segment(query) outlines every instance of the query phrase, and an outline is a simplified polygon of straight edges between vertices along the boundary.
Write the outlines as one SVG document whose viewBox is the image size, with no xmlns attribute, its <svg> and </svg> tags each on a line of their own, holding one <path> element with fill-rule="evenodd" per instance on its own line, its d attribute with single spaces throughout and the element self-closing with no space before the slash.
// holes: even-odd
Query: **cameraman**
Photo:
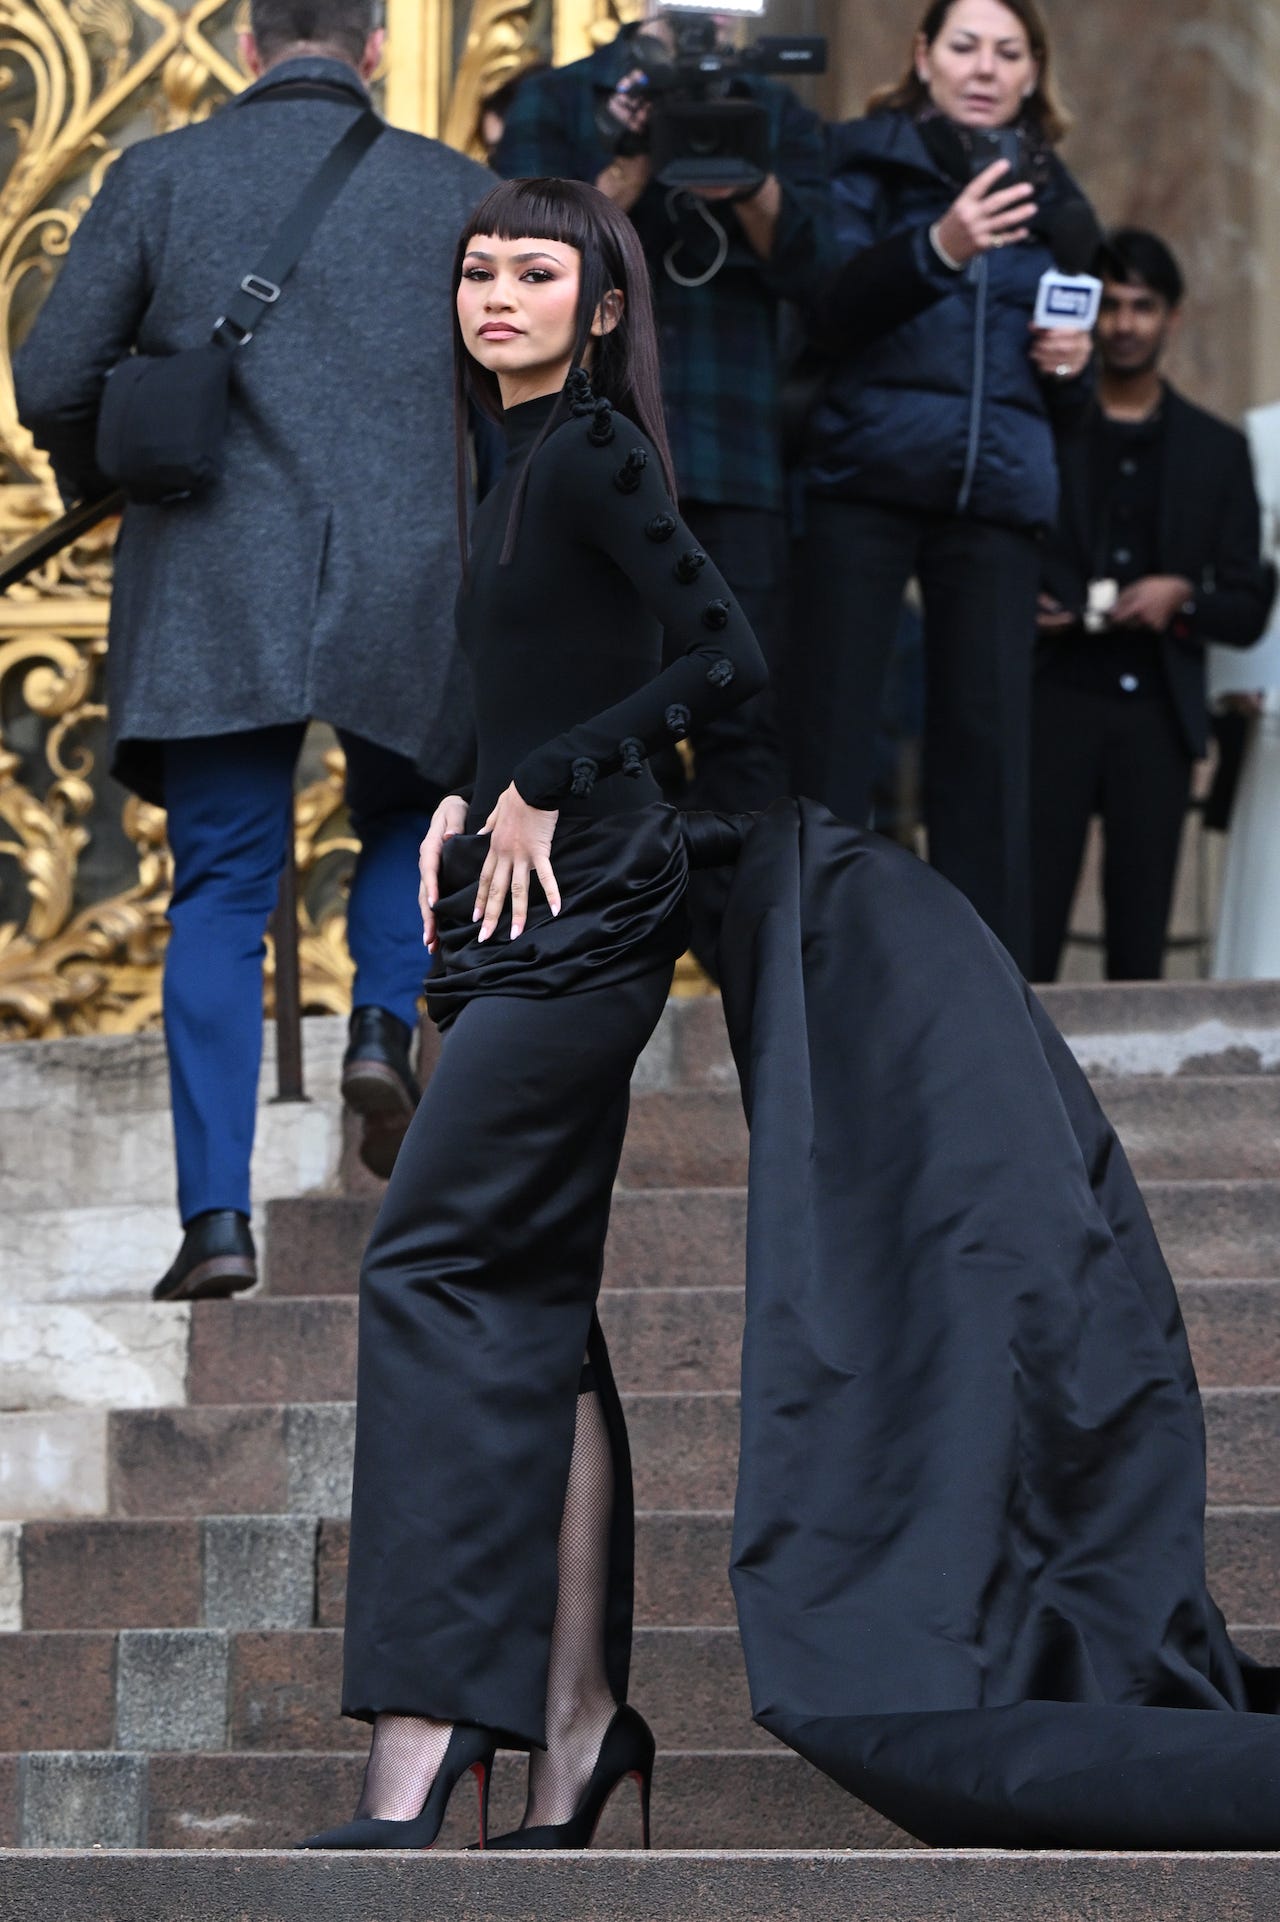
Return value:
<svg viewBox="0 0 1280 1922">
<path fill-rule="evenodd" d="M 676 52 L 678 31 L 652 0 L 643 23 L 623 28 L 613 43 L 575 64 L 525 80 L 513 103 L 493 165 L 505 177 L 561 176 L 593 183 L 630 214 L 651 266 L 660 336 L 667 421 L 685 518 L 722 568 L 772 662 L 780 646 L 787 553 L 784 475 L 780 441 L 779 329 L 783 303 L 811 301 L 829 264 L 829 189 L 821 123 L 782 83 L 738 73 L 722 86 L 725 96 L 762 103 L 769 117 L 771 170 L 756 191 L 741 199 L 720 188 L 670 191 L 657 183 L 644 145 L 651 115 L 639 33 Z M 770 695 L 758 696 L 693 738 L 695 777 L 679 798 L 689 806 L 733 811 L 764 807 L 789 787 Z M 721 875 L 703 873 L 692 890 L 694 952 L 711 972 L 725 883 Z"/>
</svg>

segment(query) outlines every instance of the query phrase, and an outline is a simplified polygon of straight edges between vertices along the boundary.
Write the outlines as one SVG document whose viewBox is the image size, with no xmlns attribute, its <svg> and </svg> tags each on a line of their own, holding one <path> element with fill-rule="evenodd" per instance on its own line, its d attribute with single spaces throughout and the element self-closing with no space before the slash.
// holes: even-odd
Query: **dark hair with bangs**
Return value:
<svg viewBox="0 0 1280 1922">
<path fill-rule="evenodd" d="M 580 284 L 570 372 L 582 366 L 589 353 L 591 390 L 639 426 L 656 448 L 673 501 L 676 489 L 662 406 L 657 337 L 648 267 L 631 221 L 600 190 L 583 183 L 554 177 L 501 182 L 478 206 L 458 239 L 452 283 L 455 297 L 470 244 L 480 234 L 504 240 L 545 239 L 576 248 L 581 258 Z M 454 303 L 455 408 L 459 530 L 464 569 L 467 561 L 467 420 L 469 403 L 490 420 L 500 423 L 503 413 L 497 376 L 473 358 L 463 339 Z M 569 399 L 563 393 L 529 454 L 512 503 L 500 564 L 510 561 L 525 495 L 529 463 L 546 437 L 569 416 Z M 623 295 L 621 312 L 612 330 L 596 338 L 590 330 L 600 305 L 615 288 Z"/>
</svg>

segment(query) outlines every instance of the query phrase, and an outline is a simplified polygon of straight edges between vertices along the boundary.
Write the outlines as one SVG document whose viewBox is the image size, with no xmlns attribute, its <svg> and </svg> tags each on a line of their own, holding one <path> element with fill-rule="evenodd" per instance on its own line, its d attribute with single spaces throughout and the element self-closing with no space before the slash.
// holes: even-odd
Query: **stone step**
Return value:
<svg viewBox="0 0 1280 1922">
<path fill-rule="evenodd" d="M 660 1189 L 615 1192 L 605 1271 L 607 1287 L 741 1286 L 744 1275 L 746 1190 Z M 1187 1279 L 1264 1278 L 1280 1274 L 1280 1180 L 1146 1180 L 1142 1191 L 1172 1272 Z M 337 1196 L 280 1200 L 269 1204 L 265 1291 L 275 1295 L 351 1294 L 356 1289 L 361 1259 L 377 1208 L 368 1198 Z"/>
<path fill-rule="evenodd" d="M 64 1407 L 161 1407 L 185 1401 L 188 1395 L 191 1308 L 183 1305 L 120 1300 L 58 1303 L 0 1300 L 0 1411 Z"/>
<path fill-rule="evenodd" d="M 343 1400 L 354 1395 L 357 1318 L 356 1297 L 259 1297 L 181 1306 L 144 1303 L 0 1304 L 0 1410 L 162 1407 L 176 1405 Z M 620 1386 L 635 1391 L 730 1389 L 738 1384 L 744 1300 L 741 1288 L 606 1289 L 601 1312 Z M 1204 1386 L 1280 1386 L 1280 1281 L 1224 1279 L 1181 1283 L 1179 1292 L 1200 1379 Z"/>
<path fill-rule="evenodd" d="M 1280 1066 L 1280 983 L 1272 981 L 1240 982 L 1093 983 L 1042 987 L 1035 992 L 1089 1074 L 1139 1074 L 1275 1072 Z"/>
<path fill-rule="evenodd" d="M 1274 1179 L 1280 1171 L 1280 1075 L 1151 1076 L 1095 1079 L 1094 1092 L 1118 1133 L 1138 1179 Z M 747 1179 L 748 1133 L 737 1092 L 684 1090 L 635 1097 L 619 1177 L 624 1188 L 741 1186 Z"/>
<path fill-rule="evenodd" d="M 154 1851 L 289 1850 L 298 1839 L 349 1815 L 359 1794 L 367 1743 L 350 1753 L 197 1753 L 45 1752 L 0 1756 L 0 1843 L 21 1841 L 30 1849 L 90 1848 L 96 1864 L 111 1847 L 148 1847 Z M 683 1849 L 910 1848 L 909 1839 L 790 1752 L 775 1746 L 745 1751 L 665 1752 L 654 1774 L 653 1809 L 654 1852 Z M 370 1919 L 375 1913 L 363 1899 L 328 1909 L 319 1890 L 331 1886 L 329 1878 L 312 1891 L 307 1912 L 227 1889 L 221 1902 L 211 1889 L 190 1907 L 147 1909 L 144 1886 L 117 1895 L 121 1905 L 76 1909 L 75 1922 L 138 1922 L 153 1914 L 167 1922 L 230 1915 L 266 1922 Z M 495 1766 L 490 1818 L 493 1833 L 516 1826 L 522 1812 L 526 1769 L 523 1758 L 502 1752 Z M 597 1837 L 597 1849 L 638 1849 L 639 1825 L 635 1794 L 626 1784 L 608 1806 Z M 477 1838 L 476 1803 L 466 1784 L 453 1798 L 438 1851 L 412 1858 L 415 1867 L 467 1847 Z M 455 1917 L 464 1912 L 451 1900 L 442 1908 L 401 1893 L 386 1916 Z M 38 1858 L 0 1855 L 5 1922 L 15 1922 L 15 1869 Z M 473 1912 L 492 1922 L 511 1914 L 500 1900 L 497 1907 Z M 646 1912 L 696 1918 L 704 1912 L 694 1907 Z M 555 1907 L 530 1912 L 547 1922 L 559 1912 Z M 152 1854 L 137 1859 L 153 1872 L 160 1865 Z M 583 1910 L 595 1922 L 613 1908 Z M 72 1912 L 45 1908 L 40 1919 Z M 469 1874 L 476 1875 L 475 1858 L 465 1857 Z M 599 1852 L 580 1860 L 609 1860 Z"/>
<path fill-rule="evenodd" d="M 1280 1858 L 1272 1854 L 1215 1854 L 953 1851 L 887 1847 L 871 1852 L 846 1810 L 844 1836 L 822 1853 L 805 1832 L 820 1824 L 805 1821 L 769 1854 L 759 1828 L 781 1826 L 764 1806 L 746 1843 L 710 1854 L 704 1835 L 680 1844 L 667 1838 L 696 1828 L 689 1801 L 675 1802 L 699 1766 L 690 1757 L 682 1780 L 670 1779 L 667 1793 L 674 1822 L 663 1823 L 663 1845 L 650 1854 L 612 1854 L 603 1847 L 574 1856 L 498 1851 L 482 1859 L 442 1849 L 425 1855 L 272 1853 L 251 1834 L 228 1837 L 232 1852 L 157 1855 L 108 1850 L 79 1854 L 29 1852 L 0 1857 L 10 1922 L 83 1922 L 87 1916 L 142 1922 L 233 1915 L 277 1922 L 401 1922 L 408 1916 L 448 1917 L 451 1922 L 641 1922 L 674 1917 L 684 1922 L 912 1922 L 1159 1922 L 1260 1922 L 1280 1909 Z M 152 1829 L 164 1827 L 167 1807 L 152 1788 Z M 840 1822 L 838 1805 L 823 1804 L 824 1828 Z M 768 1790 L 763 1767 L 748 1786 Z"/>
<path fill-rule="evenodd" d="M 1148 1181 L 1142 1183 L 1142 1192 L 1165 1257 L 1172 1272 L 1184 1280 L 1226 1278 L 1263 1278 L 1280 1273 L 1280 1181 L 1228 1180 Z"/>
<path fill-rule="evenodd" d="M 204 1627 L 232 1630 L 338 1628 L 344 1621 L 349 1529 L 345 1519 L 279 1515 L 194 1518 L 34 1521 L 8 1526 L 9 1574 L 0 1552 L 0 1629 L 44 1631 Z M 635 1619 L 638 1627 L 733 1626 L 735 1617 L 728 1577 L 732 1520 L 730 1511 L 641 1511 L 637 1514 Z M 1238 1625 L 1267 1623 L 1280 1596 L 1280 1507 L 1216 1506 L 1207 1514 L 1206 1547 L 1210 1589 L 1229 1620 Z"/>
<path fill-rule="evenodd" d="M 0 1520 L 95 1513 L 143 1517 L 222 1514 L 344 1514 L 349 1503 L 354 1407 L 350 1402 L 94 1412 L 64 1411 L 0 1417 L 0 1471 Z M 732 1505 L 738 1434 L 738 1396 L 729 1392 L 625 1394 L 639 1508 L 721 1510 Z M 1280 1499 L 1280 1388 L 1206 1389 L 1210 1499 L 1216 1503 L 1269 1505 Z"/>
<path fill-rule="evenodd" d="M 8 1576 L 0 1555 L 0 1626 L 7 1631 L 187 1627 L 257 1630 L 341 1626 L 344 1616 L 349 1524 L 344 1519 L 286 1515 L 193 1518 L 38 1521 L 6 1525 L 0 1548 L 8 1547 Z M 639 1626 L 730 1625 L 735 1621 L 728 1581 L 731 1518 L 727 1513 L 641 1511 L 636 1518 L 636 1621 Z"/>
<path fill-rule="evenodd" d="M 657 1917 L 702 1922 L 885 1922 L 944 1918 L 950 1922 L 1162 1922 L 1260 1922 L 1280 1905 L 1280 1859 L 1274 1855 L 1192 1855 L 925 1849 L 888 1845 L 877 1851 L 853 1835 L 847 1813 L 844 1842 L 813 1847 L 799 1831 L 769 1854 L 756 1833 L 745 1846 L 714 1853 L 704 1845 L 660 1845 L 650 1853 L 609 1853 L 610 1836 L 582 1856 L 496 1851 L 480 1858 L 443 1847 L 425 1855 L 313 1855 L 255 1846 L 251 1836 L 230 1837 L 208 1855 L 101 1849 L 81 1856 L 39 1850 L 0 1856 L 10 1922 L 85 1922 L 86 1915 L 146 1922 L 235 1914 L 273 1922 L 401 1922 L 408 1916 L 447 1916 L 453 1922 L 654 1922 Z M 689 1807 L 674 1805 L 701 1761 L 691 1756 L 681 1781 L 671 1780 L 668 1793 L 681 1831 Z M 163 1765 L 152 1761 L 152 1776 L 165 1776 Z M 129 1811 L 121 1797 L 121 1829 Z"/>
<path fill-rule="evenodd" d="M 42 1215 L 60 1195 L 74 1202 L 74 1210 L 148 1205 L 177 1193 L 171 1119 L 167 1111 L 123 1117 L 107 1109 L 66 1118 L 56 1111 L 25 1117 L 21 1129 L 11 1127 L 0 1135 L 0 1210 L 19 1219 L 30 1210 Z M 336 1100 L 264 1106 L 259 1111 L 253 1158 L 253 1192 L 261 1199 L 322 1187 L 337 1177 L 342 1144 L 341 1107 Z M 14 1275 L 22 1286 L 22 1260 L 14 1250 Z M 170 1216 L 173 1235 L 176 1213 Z"/>
<path fill-rule="evenodd" d="M 1117 1132 L 1138 1179 L 1275 1179 L 1280 1173 L 1280 1075 L 1244 1077 L 1136 1077 L 1094 1080 L 1094 1092 Z"/>
<path fill-rule="evenodd" d="M 149 1751 L 348 1751 L 355 1744 L 353 1727 L 340 1714 L 343 1636 L 339 1629 L 247 1631 L 189 1628 L 20 1633 L 0 1636 L 0 1753 L 21 1748 Z M 630 1693 L 653 1727 L 661 1749 L 748 1749 L 769 1746 L 772 1740 L 752 1723 L 741 1649 L 736 1627 L 637 1628 L 634 1638 Z"/>
<path fill-rule="evenodd" d="M 185 1399 L 194 1404 L 344 1400 L 355 1395 L 356 1298 L 308 1298 L 198 1304 L 193 1315 Z M 609 1289 L 600 1311 L 620 1387 L 637 1390 L 731 1388 L 739 1383 L 744 1297 L 742 1288 Z M 1275 1302 L 1280 1352 L 1280 1288 Z"/>
<path fill-rule="evenodd" d="M 191 1319 L 189 1362 L 182 1399 L 196 1404 L 291 1400 L 339 1400 L 354 1395 L 357 1303 L 354 1298 L 265 1298 L 241 1302 L 197 1304 Z M 742 1288 L 608 1288 L 601 1312 L 619 1385 L 627 1391 L 652 1392 L 735 1388 L 739 1382 L 745 1297 Z M 1186 1281 L 1178 1291 L 1202 1386 L 1280 1386 L 1280 1281 Z M 114 1406 L 129 1405 L 126 1396 L 117 1395 Z M 69 1373 L 63 1364 L 63 1394 Z"/>
<path fill-rule="evenodd" d="M 605 1265 L 606 1285 L 622 1287 L 742 1287 L 746 1213 L 745 1187 L 662 1188 L 615 1191 Z M 377 1213 L 377 1201 L 369 1197 L 327 1196 L 276 1200 L 269 1204 L 265 1291 L 273 1295 L 351 1294 L 356 1290 L 362 1255 Z"/>
</svg>

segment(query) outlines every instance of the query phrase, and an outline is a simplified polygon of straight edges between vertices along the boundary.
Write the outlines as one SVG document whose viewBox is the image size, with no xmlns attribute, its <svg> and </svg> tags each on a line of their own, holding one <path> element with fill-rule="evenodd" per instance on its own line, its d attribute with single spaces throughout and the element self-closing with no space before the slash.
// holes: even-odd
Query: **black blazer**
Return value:
<svg viewBox="0 0 1280 1922">
<path fill-rule="evenodd" d="M 1194 612 L 1178 615 L 1163 638 L 1162 657 L 1169 693 L 1189 750 L 1199 757 L 1207 747 L 1208 717 L 1205 682 L 1205 645 L 1211 642 L 1246 648 L 1256 643 L 1266 627 L 1275 593 L 1275 572 L 1262 556 L 1260 514 L 1247 441 L 1242 433 L 1166 386 L 1161 510 L 1155 572 L 1185 576 L 1194 583 Z M 1084 610 L 1093 560 L 1089 547 L 1090 435 L 1083 430 L 1061 441 L 1059 455 L 1063 492 L 1058 525 L 1046 539 L 1043 588 L 1067 609 Z M 1041 659 L 1060 647 L 1080 645 L 1079 636 L 1041 636 Z"/>
</svg>

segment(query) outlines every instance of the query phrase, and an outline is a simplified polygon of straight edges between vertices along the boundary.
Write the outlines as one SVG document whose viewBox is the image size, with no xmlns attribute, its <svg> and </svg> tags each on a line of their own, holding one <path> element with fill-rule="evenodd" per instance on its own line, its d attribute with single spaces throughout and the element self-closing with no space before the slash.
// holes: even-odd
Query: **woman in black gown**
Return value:
<svg viewBox="0 0 1280 1922">
<path fill-rule="evenodd" d="M 626 1701 L 633 1526 L 624 1427 L 594 1309 L 632 1065 L 658 1018 L 684 932 L 681 903 L 691 855 L 738 853 L 721 952 L 725 1009 L 752 1129 L 742 1430 L 732 1576 L 756 1720 L 921 1840 L 955 1846 L 1274 1849 L 1280 1842 L 1279 1677 L 1238 1657 L 1206 1585 L 1204 1417 L 1176 1295 L 1130 1170 L 1079 1069 L 1000 944 L 956 889 L 911 856 L 806 804 L 780 803 L 758 822 L 690 822 L 659 803 L 645 753 L 762 683 L 759 650 L 712 565 L 689 541 L 669 498 L 644 270 L 625 220 L 591 188 L 537 181 L 502 186 L 479 209 L 458 256 L 461 398 L 505 406 L 508 470 L 479 511 L 459 619 L 475 671 L 480 758 L 473 798 L 444 802 L 423 850 L 424 921 L 439 958 L 428 1001 L 448 1037 L 390 1183 L 363 1272 L 344 1706 L 376 1727 L 359 1816 L 312 1847 L 429 1846 L 459 1776 L 487 1772 L 497 1742 L 531 1751 L 526 1823 L 498 1846 L 586 1846 L 603 1800 L 624 1776 L 650 1777 L 653 1737 Z"/>
<path fill-rule="evenodd" d="M 456 270 L 460 412 L 469 397 L 503 425 L 509 450 L 504 476 L 477 511 L 458 623 L 474 676 L 478 753 L 473 794 L 443 801 L 423 849 L 423 917 L 435 960 L 428 1005 L 447 1038 L 390 1183 L 361 1274 L 358 1405 L 344 1684 L 344 1712 L 375 1724 L 358 1819 L 310 1845 L 361 1848 L 429 1845 L 455 1781 L 470 1767 L 485 1781 L 495 1742 L 532 1751 L 526 1823 L 498 1846 L 582 1846 L 609 1791 L 628 1773 L 648 1784 L 653 1738 L 626 1701 L 631 1615 L 632 1508 L 625 1428 L 594 1309 L 633 1066 L 660 1015 L 685 938 L 686 834 L 647 769 L 647 755 L 763 687 L 764 660 L 723 579 L 678 518 L 663 426 L 647 272 L 629 221 L 594 189 L 562 181 L 503 184 L 481 204 L 460 243 Z"/>
</svg>

